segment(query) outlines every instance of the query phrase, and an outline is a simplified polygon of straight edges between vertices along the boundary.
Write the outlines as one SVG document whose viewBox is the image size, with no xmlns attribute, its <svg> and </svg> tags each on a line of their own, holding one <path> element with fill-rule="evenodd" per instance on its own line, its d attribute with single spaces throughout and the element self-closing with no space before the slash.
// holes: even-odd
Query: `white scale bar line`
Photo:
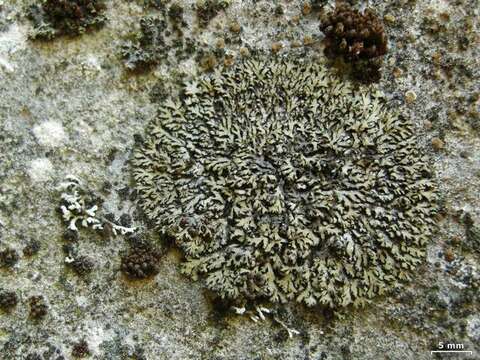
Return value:
<svg viewBox="0 0 480 360">
<path fill-rule="evenodd" d="M 432 355 L 434 353 L 466 353 L 473 354 L 473 351 L 463 351 L 447 350 L 443 351 L 439 350 L 440 351 L 431 351 Z"/>
</svg>

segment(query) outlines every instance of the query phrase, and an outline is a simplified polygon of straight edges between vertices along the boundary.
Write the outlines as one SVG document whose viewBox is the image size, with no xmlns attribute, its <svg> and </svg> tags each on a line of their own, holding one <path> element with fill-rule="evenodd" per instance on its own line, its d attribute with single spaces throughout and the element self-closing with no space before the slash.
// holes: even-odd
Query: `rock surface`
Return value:
<svg viewBox="0 0 480 360">
<path fill-rule="evenodd" d="M 437 232 L 428 247 L 428 257 L 412 280 L 361 309 L 347 309 L 334 313 L 320 309 L 307 309 L 293 304 L 277 309 L 285 325 L 300 332 L 290 339 L 286 330 L 268 317 L 259 323 L 225 310 L 197 283 L 179 274 L 180 255 L 172 246 L 158 262 L 158 274 L 152 279 L 132 281 L 121 274 L 121 255 L 130 248 L 126 236 L 81 227 L 77 239 L 64 235 L 66 226 L 58 212 L 62 182 L 71 173 L 92 191 L 100 214 L 108 221 L 136 229 L 151 241 L 167 247 L 149 227 L 136 207 L 129 161 L 135 141 L 155 114 L 158 101 L 179 91 L 179 81 L 256 52 L 271 53 L 272 44 L 282 44 L 272 56 L 300 55 L 316 61 L 324 56 L 318 18 L 322 7 L 332 8 L 331 2 L 312 1 L 312 11 L 304 12 L 304 1 L 226 1 L 207 25 L 198 23 L 195 1 L 181 1 L 183 15 L 165 36 L 169 52 L 143 72 L 132 72 L 121 52 L 134 37 L 143 16 L 164 16 L 172 1 L 106 1 L 106 22 L 103 28 L 75 37 L 59 37 L 47 42 L 28 38 L 33 26 L 26 17 L 27 0 L 0 0 L 0 251 L 14 249 L 21 256 L 13 266 L 0 269 L 0 292 L 15 292 L 19 299 L 15 307 L 0 311 L 0 359 L 70 359 L 75 345 L 85 341 L 88 346 L 87 359 L 432 359 L 430 352 L 442 344 L 455 344 L 474 353 L 470 358 L 480 358 L 480 192 L 480 120 L 479 7 L 475 0 L 442 1 L 436 0 L 369 1 L 369 5 L 384 19 L 389 45 L 378 85 L 401 115 L 413 119 L 422 140 L 421 147 L 431 156 L 442 196 Z M 81 277 L 68 266 L 71 254 L 94 261 L 93 271 Z M 29 298 L 42 295 L 49 310 L 42 319 L 31 319 Z M 21 255 L 24 248 L 33 240 L 40 242 L 40 250 L 32 256 Z M 184 42 L 178 45 L 177 27 L 182 28 Z M 229 30 L 233 21 L 240 25 L 239 32 Z M 432 146 L 432 139 L 439 139 L 443 146 Z M 351 1 L 361 8 L 365 2 Z"/>
</svg>

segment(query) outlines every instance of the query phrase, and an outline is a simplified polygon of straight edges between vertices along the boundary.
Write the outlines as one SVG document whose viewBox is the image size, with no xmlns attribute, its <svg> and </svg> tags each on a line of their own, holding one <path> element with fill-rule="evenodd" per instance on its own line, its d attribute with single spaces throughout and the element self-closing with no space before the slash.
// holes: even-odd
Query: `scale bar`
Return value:
<svg viewBox="0 0 480 360">
<path fill-rule="evenodd" d="M 431 354 L 436 353 L 466 353 L 473 354 L 473 351 L 459 351 L 451 350 L 447 350 L 441 351 L 443 350 L 440 350 L 436 351 L 431 351 Z"/>
</svg>

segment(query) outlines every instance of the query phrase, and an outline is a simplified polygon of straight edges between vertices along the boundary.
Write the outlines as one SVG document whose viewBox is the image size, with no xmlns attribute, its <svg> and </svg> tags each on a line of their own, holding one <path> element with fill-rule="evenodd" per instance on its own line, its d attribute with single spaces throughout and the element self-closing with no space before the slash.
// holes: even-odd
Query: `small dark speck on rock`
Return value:
<svg viewBox="0 0 480 360">
<path fill-rule="evenodd" d="M 470 153 L 467 151 L 461 151 L 459 155 L 461 155 L 459 156 L 465 159 L 468 159 L 470 157 Z"/>
<path fill-rule="evenodd" d="M 455 255 L 452 249 L 447 249 L 444 254 L 444 257 L 446 261 L 451 262 L 455 259 Z"/>
<path fill-rule="evenodd" d="M 325 352 L 321 352 L 319 360 L 327 360 L 328 358 L 327 354 Z"/>
<path fill-rule="evenodd" d="M 19 259 L 19 255 L 18 254 L 15 250 L 11 249 L 7 249 L 0 252 L 0 268 L 8 268 L 12 267 L 17 263 Z"/>
<path fill-rule="evenodd" d="M 30 317 L 33 319 L 41 319 L 45 317 L 47 313 L 48 307 L 45 302 L 43 296 L 33 296 L 29 298 L 30 308 Z"/>
<path fill-rule="evenodd" d="M 63 234 L 63 240 L 67 241 L 68 242 L 77 242 L 79 237 L 78 234 L 78 232 L 68 229 Z"/>
<path fill-rule="evenodd" d="M 90 273 L 91 273 L 94 268 L 94 262 L 89 258 L 85 256 L 79 256 L 72 262 L 68 265 L 80 276 L 84 276 Z"/>
<path fill-rule="evenodd" d="M 107 156 L 108 162 L 113 162 L 118 151 L 116 148 L 114 148 L 110 150 Z"/>
<path fill-rule="evenodd" d="M 14 292 L 8 291 L 4 291 L 0 290 L 0 309 L 6 311 L 7 311 L 16 306 L 18 302 L 18 298 L 17 296 Z"/>
<path fill-rule="evenodd" d="M 111 222 L 115 222 L 115 217 L 112 213 L 108 213 L 105 215 L 105 219 Z"/>
<path fill-rule="evenodd" d="M 39 354 L 35 353 L 30 353 L 30 355 L 29 353 L 25 359 L 26 360 L 43 360 L 41 356 Z"/>
<path fill-rule="evenodd" d="M 113 226 L 109 223 L 105 223 L 103 226 L 102 233 L 102 237 L 107 240 L 111 239 L 113 236 Z"/>
<path fill-rule="evenodd" d="M 141 348 L 135 348 L 133 356 L 133 359 L 138 360 L 147 360 L 147 359 L 143 353 L 144 353 L 144 350 Z"/>
<path fill-rule="evenodd" d="M 120 224 L 123 226 L 127 227 L 131 226 L 132 222 L 131 216 L 130 215 L 125 213 L 126 214 L 121 215 L 120 220 Z"/>
<path fill-rule="evenodd" d="M 335 314 L 333 310 L 329 308 L 326 307 L 322 309 L 322 314 L 324 318 L 326 321 L 330 321 L 334 320 Z"/>
<path fill-rule="evenodd" d="M 40 249 L 40 242 L 36 240 L 32 240 L 24 247 L 23 252 L 24 256 L 32 256 L 38 253 Z"/>
<path fill-rule="evenodd" d="M 112 189 L 112 185 L 109 181 L 105 181 L 103 185 L 102 190 L 108 193 Z"/>
<path fill-rule="evenodd" d="M 141 144 L 143 141 L 143 139 L 141 135 L 139 134 L 134 134 L 133 136 L 135 144 Z"/>
<path fill-rule="evenodd" d="M 172 4 L 169 9 L 168 14 L 169 18 L 174 22 L 181 22 L 183 18 L 183 8 L 178 4 Z"/>
<path fill-rule="evenodd" d="M 274 337 L 273 340 L 277 343 L 282 344 L 280 343 L 285 343 L 289 338 L 288 333 L 285 329 L 281 329 Z"/>
<path fill-rule="evenodd" d="M 118 190 L 118 194 L 122 201 L 123 199 L 123 201 L 127 200 L 130 190 L 131 189 L 127 186 L 124 187 Z"/>
<path fill-rule="evenodd" d="M 226 318 L 232 314 L 232 306 L 236 305 L 232 300 L 224 299 L 220 296 L 212 291 L 206 290 L 205 293 L 205 297 L 211 306 L 211 319 L 218 324 L 223 322 Z"/>
<path fill-rule="evenodd" d="M 348 345 L 344 345 L 341 347 L 341 351 L 345 358 L 350 358 L 351 354 L 351 351 L 349 346 Z"/>
<path fill-rule="evenodd" d="M 87 356 L 90 354 L 90 351 L 88 347 L 88 343 L 84 340 L 81 340 L 81 341 L 75 344 L 74 345 L 72 349 L 72 356 L 75 357 L 79 358 Z"/>
<path fill-rule="evenodd" d="M 63 252 L 67 255 L 72 255 L 76 252 L 76 248 L 73 244 L 69 243 L 65 244 L 63 244 L 62 249 Z"/>
<path fill-rule="evenodd" d="M 129 200 L 131 201 L 135 201 L 137 198 L 137 192 L 135 189 L 130 193 Z"/>
</svg>

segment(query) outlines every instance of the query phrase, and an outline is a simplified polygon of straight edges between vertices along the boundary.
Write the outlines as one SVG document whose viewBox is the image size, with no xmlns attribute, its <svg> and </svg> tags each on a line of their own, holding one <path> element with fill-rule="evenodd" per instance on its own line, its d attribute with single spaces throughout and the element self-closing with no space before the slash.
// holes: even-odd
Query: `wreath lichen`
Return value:
<svg viewBox="0 0 480 360">
<path fill-rule="evenodd" d="M 407 278 L 425 255 L 425 246 L 432 232 L 436 198 L 435 186 L 427 159 L 417 148 L 413 126 L 409 121 L 389 111 L 381 94 L 369 88 L 355 89 L 350 83 L 341 81 L 320 64 L 275 60 L 257 60 L 243 62 L 186 84 L 183 98 L 167 100 L 160 108 L 156 119 L 147 130 L 148 136 L 134 154 L 134 175 L 142 209 L 159 231 L 173 237 L 185 256 L 183 271 L 195 279 L 202 276 L 207 287 L 226 298 L 241 299 L 266 299 L 273 302 L 292 300 L 311 306 L 318 304 L 334 307 L 361 304 Z"/>
</svg>

